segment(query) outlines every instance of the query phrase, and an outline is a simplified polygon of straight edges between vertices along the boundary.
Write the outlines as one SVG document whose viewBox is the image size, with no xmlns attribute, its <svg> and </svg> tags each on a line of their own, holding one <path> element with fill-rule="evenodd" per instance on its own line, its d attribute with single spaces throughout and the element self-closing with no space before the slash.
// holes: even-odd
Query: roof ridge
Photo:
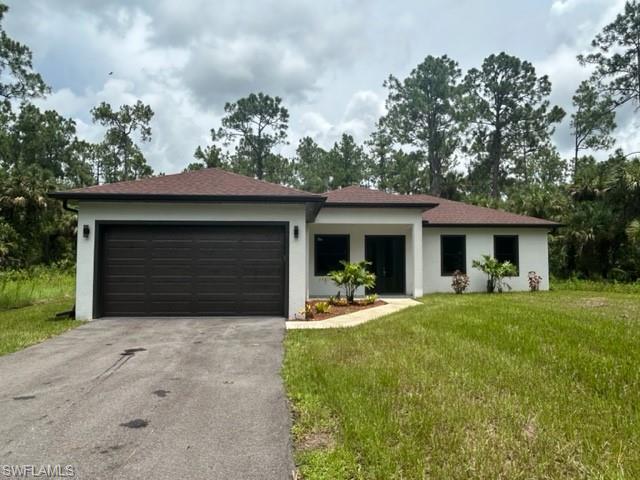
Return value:
<svg viewBox="0 0 640 480">
<path fill-rule="evenodd" d="M 196 177 L 200 175 L 214 172 L 235 177 L 247 182 L 264 185 L 284 191 L 294 192 L 304 196 L 324 198 L 323 195 L 304 191 L 299 189 L 272 182 L 265 181 L 217 167 L 207 167 L 197 170 L 185 171 L 139 178 L 99 184 L 75 188 L 67 191 L 69 192 L 80 191 L 89 191 L 102 190 L 102 187 L 109 185 L 125 186 L 179 177 Z"/>
<path fill-rule="evenodd" d="M 269 185 L 274 185 L 283 188 L 291 190 L 308 195 L 318 196 L 322 196 L 322 194 L 318 194 L 291 187 L 276 183 L 260 179 L 250 176 L 227 170 L 217 167 L 209 167 L 201 170 L 215 170 L 246 179 L 256 182 Z"/>
<path fill-rule="evenodd" d="M 371 192 L 375 192 L 380 193 L 386 195 L 391 195 L 396 197 L 409 196 L 415 196 L 412 194 L 404 194 L 396 192 L 389 192 L 378 188 L 359 185 L 347 185 L 349 186 L 335 188 L 337 189 L 328 190 L 321 195 L 329 194 L 329 193 L 342 191 L 350 189 L 356 189 Z M 422 193 L 418 195 L 423 195 Z"/>
<path fill-rule="evenodd" d="M 86 187 L 80 187 L 70 190 L 89 190 L 106 185 L 110 185 L 119 184 L 117 185 L 137 183 L 145 181 L 149 181 L 162 178 L 173 177 L 201 172 L 204 170 L 208 170 L 215 169 L 215 167 L 208 167 L 202 169 L 189 171 L 185 171 L 166 174 L 161 172 L 162 174 L 136 178 L 134 179 L 122 180 L 115 182 L 109 182 L 100 184 L 90 185 Z"/>
</svg>

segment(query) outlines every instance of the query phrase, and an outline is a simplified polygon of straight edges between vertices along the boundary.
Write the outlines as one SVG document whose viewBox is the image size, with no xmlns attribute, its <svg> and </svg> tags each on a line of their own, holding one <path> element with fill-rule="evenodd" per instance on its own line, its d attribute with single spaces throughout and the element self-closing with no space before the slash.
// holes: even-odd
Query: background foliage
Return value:
<svg viewBox="0 0 640 480">
<path fill-rule="evenodd" d="M 604 28 L 578 60 L 594 74 L 576 87 L 571 116 L 550 102 L 552 83 L 529 62 L 503 52 L 490 55 L 478 66 L 463 72 L 455 58 L 428 56 L 403 79 L 391 75 L 382 83 L 388 90 L 386 111 L 368 140 L 361 145 L 347 132 L 329 148 L 323 148 L 311 137 L 301 138 L 291 159 L 281 153 L 281 147 L 287 143 L 289 115 L 283 99 L 259 92 L 226 104 L 220 127 L 211 129 L 211 143 L 197 147 L 187 170 L 217 167 L 314 192 L 359 184 L 397 193 L 425 193 L 554 220 L 565 225 L 551 236 L 551 268 L 556 276 L 636 282 L 640 277 L 640 156 L 615 149 L 616 112 L 624 105 L 640 106 L 640 6 L 637 0 L 629 0 L 614 22 Z M 77 138 L 75 122 L 51 110 L 41 111 L 33 102 L 50 90 L 32 66 L 31 49 L 7 36 L 0 24 L 0 268 L 25 268 L 73 259 L 76 218 L 46 196 L 50 191 L 154 175 L 139 145 L 151 139 L 152 108 L 140 102 L 114 107 L 102 102 L 91 111 L 94 122 L 104 127 L 104 140 L 93 144 Z M 562 158 L 550 138 L 562 121 L 569 122 L 574 148 L 571 158 Z M 0 3 L 0 23 L 8 9 Z M 600 150 L 599 161 L 590 155 Z"/>
</svg>

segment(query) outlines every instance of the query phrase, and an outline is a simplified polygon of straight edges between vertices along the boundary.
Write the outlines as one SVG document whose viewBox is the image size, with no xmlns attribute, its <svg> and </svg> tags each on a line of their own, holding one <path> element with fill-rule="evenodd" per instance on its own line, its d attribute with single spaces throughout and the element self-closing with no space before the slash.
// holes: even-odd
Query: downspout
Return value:
<svg viewBox="0 0 640 480">
<path fill-rule="evenodd" d="M 68 206 L 68 199 L 64 199 L 63 202 L 63 209 L 70 212 L 75 213 L 76 215 L 80 212 L 76 209 Z"/>
<path fill-rule="evenodd" d="M 75 303 L 71 310 L 60 312 L 55 314 L 55 318 L 65 318 L 69 317 L 70 318 L 75 319 L 76 307 Z M 68 199 L 64 199 L 62 205 L 64 210 L 74 213 L 78 216 L 79 211 L 76 209 L 68 206 Z"/>
</svg>

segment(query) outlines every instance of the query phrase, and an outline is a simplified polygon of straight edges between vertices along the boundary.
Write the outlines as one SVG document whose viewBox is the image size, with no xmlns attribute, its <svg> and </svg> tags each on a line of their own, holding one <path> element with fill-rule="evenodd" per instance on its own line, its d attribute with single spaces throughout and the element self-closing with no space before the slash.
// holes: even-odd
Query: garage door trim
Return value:
<svg viewBox="0 0 640 480">
<path fill-rule="evenodd" d="M 289 318 L 289 258 L 290 254 L 289 241 L 290 222 L 286 221 L 181 221 L 137 220 L 94 220 L 94 261 L 93 284 L 93 318 L 100 318 L 104 315 L 102 311 L 103 301 L 100 285 L 102 276 L 102 244 L 104 227 L 108 226 L 129 225 L 152 226 L 271 226 L 284 227 L 284 258 L 283 307 L 285 318 Z"/>
</svg>

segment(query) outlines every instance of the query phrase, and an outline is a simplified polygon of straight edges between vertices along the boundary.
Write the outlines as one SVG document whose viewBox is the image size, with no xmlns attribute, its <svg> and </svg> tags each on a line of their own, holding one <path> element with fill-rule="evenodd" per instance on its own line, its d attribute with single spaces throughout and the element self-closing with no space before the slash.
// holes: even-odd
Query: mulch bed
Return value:
<svg viewBox="0 0 640 480">
<path fill-rule="evenodd" d="M 329 313 L 316 313 L 314 308 L 314 318 L 308 320 L 311 321 L 319 321 L 350 313 L 383 305 L 387 303 L 378 299 L 374 303 L 366 305 L 357 302 L 351 305 L 332 305 Z M 307 303 L 313 305 L 326 301 L 324 300 L 312 300 Z"/>
</svg>

